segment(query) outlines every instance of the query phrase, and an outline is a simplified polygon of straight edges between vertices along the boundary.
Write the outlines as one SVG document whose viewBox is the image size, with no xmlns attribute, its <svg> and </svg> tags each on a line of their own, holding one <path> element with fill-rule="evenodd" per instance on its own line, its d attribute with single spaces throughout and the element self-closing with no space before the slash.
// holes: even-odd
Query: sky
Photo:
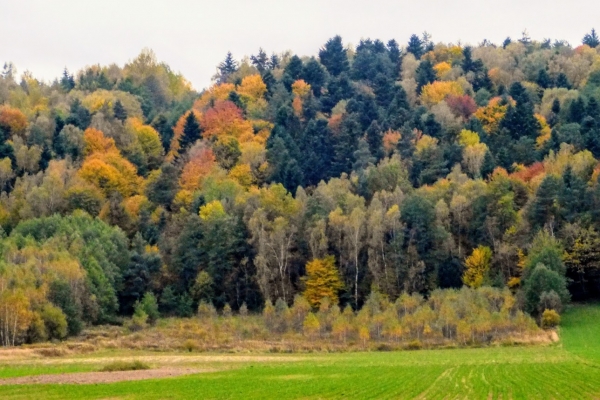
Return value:
<svg viewBox="0 0 600 400">
<path fill-rule="evenodd" d="M 477 1 L 469 0 L 439 1 L 371 0 L 219 0 L 171 0 L 167 1 L 143 0 L 0 0 L 0 62 L 13 61 L 19 73 L 29 70 L 38 79 L 49 81 L 61 75 L 64 67 L 73 73 L 88 65 L 116 63 L 122 65 L 137 56 L 143 48 L 151 48 L 160 60 L 170 65 L 172 69 L 183 74 L 198 91 L 209 86 L 217 65 L 230 50 L 236 59 L 256 53 L 261 46 L 270 54 L 289 50 L 301 56 L 317 55 L 319 48 L 331 37 L 340 34 L 345 42 L 356 45 L 362 37 L 386 41 L 393 38 L 404 46 L 411 34 L 427 31 L 435 42 L 476 44 L 486 39 L 499 44 L 508 36 L 518 40 L 525 29 L 535 41 L 547 38 L 568 40 L 572 45 L 579 45 L 582 37 L 594 27 L 600 30 L 600 3 L 596 0 L 572 0 L 568 1 L 529 0 Z"/>
</svg>

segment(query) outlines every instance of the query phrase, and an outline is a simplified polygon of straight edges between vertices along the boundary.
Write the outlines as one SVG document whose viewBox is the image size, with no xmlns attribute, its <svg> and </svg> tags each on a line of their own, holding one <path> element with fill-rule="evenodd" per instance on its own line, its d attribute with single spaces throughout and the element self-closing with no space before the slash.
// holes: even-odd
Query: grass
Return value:
<svg viewBox="0 0 600 400">
<path fill-rule="evenodd" d="M 99 399 L 103 398 L 124 399 L 238 398 L 251 399 L 323 398 L 398 399 L 426 398 L 431 399 L 478 398 L 511 399 L 591 399 L 600 397 L 600 305 L 573 306 L 563 317 L 563 325 L 560 330 L 561 342 L 549 346 L 507 347 L 389 352 L 293 355 L 272 355 L 266 360 L 257 356 L 212 354 L 196 355 L 185 353 L 108 353 L 89 355 L 68 360 L 42 360 L 47 363 L 46 373 L 59 373 L 68 366 L 73 369 L 90 370 L 95 363 L 102 365 L 118 355 L 145 360 L 145 357 L 152 357 L 152 365 L 182 365 L 213 369 L 218 371 L 174 378 L 95 385 L 0 386 L 0 399 Z M 0 376 L 22 375 L 29 367 L 32 375 L 39 372 L 40 366 L 31 361 L 29 364 L 16 364 L 0 366 Z"/>
<path fill-rule="evenodd" d="M 110 363 L 106 365 L 99 370 L 102 372 L 106 372 L 127 371 L 142 370 L 146 370 L 151 368 L 149 364 L 143 362 L 138 360 L 128 361 L 121 360 L 117 360 Z"/>
</svg>

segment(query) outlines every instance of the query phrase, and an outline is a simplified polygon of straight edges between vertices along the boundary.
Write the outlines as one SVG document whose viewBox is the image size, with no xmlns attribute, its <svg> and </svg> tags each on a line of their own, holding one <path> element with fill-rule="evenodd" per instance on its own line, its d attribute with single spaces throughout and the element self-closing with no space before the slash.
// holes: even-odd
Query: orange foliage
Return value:
<svg viewBox="0 0 600 400">
<path fill-rule="evenodd" d="M 87 128 L 84 133 L 85 153 L 87 155 L 97 152 L 102 153 L 119 152 L 115 144 L 115 141 L 111 138 L 106 138 L 102 132 L 96 129 L 92 128 Z"/>
<path fill-rule="evenodd" d="M 433 81 L 435 82 L 426 85 L 422 88 L 421 97 L 422 102 L 428 105 L 438 104 L 450 95 L 462 95 L 464 91 L 458 82 L 452 81 Z"/>
<path fill-rule="evenodd" d="M 500 122 L 504 117 L 507 111 L 508 107 L 507 105 L 501 105 L 500 102 L 501 98 L 497 97 L 490 100 L 487 107 L 481 107 L 475 112 L 475 116 L 481 121 L 484 130 L 489 134 L 497 131 L 499 127 Z"/>
<path fill-rule="evenodd" d="M 386 151 L 388 154 L 394 151 L 398 143 L 401 138 L 401 134 L 400 133 L 396 131 L 389 130 L 384 134 L 383 139 L 383 146 Z"/>
<path fill-rule="evenodd" d="M 197 120 L 200 121 L 202 116 L 196 109 L 192 109 L 183 114 L 179 119 L 173 129 L 174 134 L 170 146 L 169 153 L 167 154 L 166 161 L 169 162 L 173 161 L 179 150 L 180 146 L 179 142 L 181 137 L 183 136 L 183 132 L 185 125 L 186 120 L 190 112 L 193 112 Z"/>
<path fill-rule="evenodd" d="M 545 172 L 544 164 L 541 162 L 537 162 L 528 167 L 525 167 L 518 171 L 511 174 L 510 177 L 517 179 L 524 182 L 530 182 L 534 178 L 539 175 Z"/>
<path fill-rule="evenodd" d="M 101 131 L 89 127 L 84 134 L 85 147 L 87 156 L 78 174 L 83 179 L 101 189 L 105 195 L 117 190 L 124 197 L 130 196 L 143 190 L 143 179 L 137 175 L 137 171 L 136 167 L 122 156 L 116 147 L 113 139 L 105 137 Z"/>
<path fill-rule="evenodd" d="M 343 116 L 342 114 L 335 114 L 330 117 L 328 121 L 328 125 L 332 132 L 336 135 L 340 133 L 341 128 L 341 124 Z"/>
<path fill-rule="evenodd" d="M 0 106 L 0 126 L 9 129 L 11 134 L 20 134 L 24 133 L 27 126 L 27 119 L 25 115 L 18 109 L 7 106 Z"/>
<path fill-rule="evenodd" d="M 205 177 L 209 174 L 216 165 L 216 159 L 211 149 L 207 147 L 203 147 L 199 148 L 194 148 L 190 154 L 190 160 L 184 167 L 179 182 L 182 189 L 192 192 L 200 187 L 203 179 Z"/>
<path fill-rule="evenodd" d="M 303 102 L 301 98 L 297 96 L 293 99 L 292 106 L 292 107 L 296 116 L 300 118 L 301 117 L 302 117 L 303 106 Z"/>
<path fill-rule="evenodd" d="M 126 198 L 123 202 L 123 206 L 126 212 L 130 218 L 134 220 L 138 218 L 140 213 L 140 210 L 149 203 L 148 199 L 142 195 L 136 195 Z"/>
<path fill-rule="evenodd" d="M 200 98 L 193 103 L 193 109 L 199 112 L 203 112 L 207 108 L 212 107 L 216 102 L 221 101 L 227 100 L 229 96 L 230 92 L 235 91 L 235 86 L 230 83 L 225 83 L 221 84 L 216 84 L 204 92 Z"/>
<path fill-rule="evenodd" d="M 242 111 L 233 103 L 228 101 L 217 102 L 214 107 L 207 110 L 200 121 L 201 126 L 203 129 L 203 134 L 204 138 L 227 136 L 232 136 L 236 138 L 241 142 L 249 141 L 253 139 L 253 128 L 251 123 L 243 118 Z"/>
</svg>

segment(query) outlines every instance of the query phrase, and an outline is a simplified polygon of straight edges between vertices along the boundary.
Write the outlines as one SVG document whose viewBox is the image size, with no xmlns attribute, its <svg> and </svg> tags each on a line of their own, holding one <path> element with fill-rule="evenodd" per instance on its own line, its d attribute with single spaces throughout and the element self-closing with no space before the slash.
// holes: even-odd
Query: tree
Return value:
<svg viewBox="0 0 600 400">
<path fill-rule="evenodd" d="M 424 53 L 424 44 L 422 40 L 416 34 L 412 34 L 410 38 L 407 46 L 406 51 L 413 54 L 417 60 L 421 58 L 421 57 Z"/>
<path fill-rule="evenodd" d="M 342 39 L 340 36 L 336 36 L 327 41 L 324 47 L 319 50 L 319 57 L 320 61 L 331 75 L 337 77 L 342 73 L 349 70 L 349 64 L 347 55 L 342 43 Z"/>
<path fill-rule="evenodd" d="M 335 262 L 335 257 L 331 255 L 321 259 L 314 259 L 306 264 L 306 277 L 304 281 L 306 287 L 303 295 L 313 308 L 318 308 L 323 298 L 328 298 L 334 304 L 338 304 L 338 292 L 342 287 L 342 283 Z"/>
<path fill-rule="evenodd" d="M 592 29 L 590 33 L 586 34 L 582 40 L 583 45 L 587 45 L 592 48 L 598 47 L 600 44 L 600 40 L 595 30 L 596 29 Z"/>
<path fill-rule="evenodd" d="M 225 59 L 218 66 L 219 76 L 218 80 L 220 84 L 228 81 L 229 76 L 230 76 L 237 71 L 238 65 L 233 57 L 231 52 L 228 52 Z"/>
<path fill-rule="evenodd" d="M 416 71 L 417 93 L 420 94 L 423 87 L 427 85 L 436 81 L 437 76 L 432 64 L 429 60 L 423 60 L 419 65 Z"/>
<path fill-rule="evenodd" d="M 127 118 L 128 117 L 127 112 L 124 107 L 121 101 L 117 100 L 114 104 L 113 107 L 113 111 L 114 117 L 122 122 L 124 122 Z"/>
<path fill-rule="evenodd" d="M 200 125 L 193 112 L 189 112 L 185 120 L 185 124 L 183 128 L 183 134 L 180 140 L 179 147 L 179 152 L 180 154 L 184 153 L 187 148 L 198 140 L 201 136 Z"/>
<path fill-rule="evenodd" d="M 489 270 L 492 256 L 492 252 L 489 247 L 481 245 L 474 249 L 471 255 L 465 259 L 465 272 L 463 276 L 463 281 L 468 287 L 477 288 L 481 286 L 487 273 Z"/>
<path fill-rule="evenodd" d="M 567 289 L 565 278 L 558 273 L 547 268 L 547 267 L 540 263 L 535 266 L 523 284 L 523 290 L 525 298 L 525 308 L 528 312 L 533 313 L 537 311 L 540 300 L 543 293 L 553 291 L 559 296 L 563 304 L 569 303 L 570 295 Z"/>
</svg>

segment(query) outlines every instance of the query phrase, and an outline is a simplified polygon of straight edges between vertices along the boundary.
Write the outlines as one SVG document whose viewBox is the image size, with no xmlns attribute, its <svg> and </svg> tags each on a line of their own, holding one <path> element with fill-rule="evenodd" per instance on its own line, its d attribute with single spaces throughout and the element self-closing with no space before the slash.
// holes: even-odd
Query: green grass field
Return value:
<svg viewBox="0 0 600 400">
<path fill-rule="evenodd" d="M 335 354 L 269 355 L 265 358 L 246 355 L 134 353 L 103 353 L 63 359 L 45 359 L 24 363 L 7 363 L 0 366 L 0 377 L 97 370 L 113 357 L 146 358 L 157 367 L 166 363 L 212 369 L 217 371 L 172 378 L 104 384 L 76 385 L 20 385 L 0 386 L 0 399 L 146 399 L 225 398 L 255 399 L 320 398 L 478 399 L 600 399 L 600 305 L 575 306 L 564 315 L 560 342 L 551 346 L 528 347 L 496 347 L 488 348 Z"/>
</svg>

